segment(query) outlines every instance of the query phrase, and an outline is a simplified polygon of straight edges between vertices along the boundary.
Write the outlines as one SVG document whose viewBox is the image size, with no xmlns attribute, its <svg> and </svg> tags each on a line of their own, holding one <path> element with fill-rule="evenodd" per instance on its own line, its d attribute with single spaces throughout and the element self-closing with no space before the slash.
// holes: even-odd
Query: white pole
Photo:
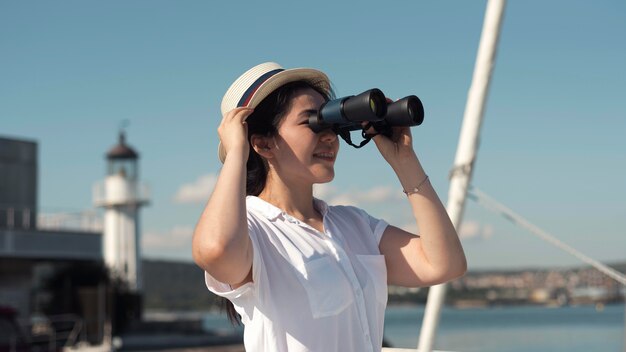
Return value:
<svg viewBox="0 0 626 352">
<path fill-rule="evenodd" d="M 475 160 L 478 147 L 479 134 L 492 73 L 495 61 L 495 55 L 506 0 L 488 0 L 482 32 L 471 86 L 469 90 L 460 137 L 453 169 L 451 173 L 447 210 L 453 224 L 458 231 L 460 227 L 468 188 L 472 173 L 472 167 Z M 442 284 L 430 288 L 419 339 L 418 350 L 422 352 L 428 352 L 432 351 L 441 308 L 445 297 L 446 285 Z"/>
</svg>

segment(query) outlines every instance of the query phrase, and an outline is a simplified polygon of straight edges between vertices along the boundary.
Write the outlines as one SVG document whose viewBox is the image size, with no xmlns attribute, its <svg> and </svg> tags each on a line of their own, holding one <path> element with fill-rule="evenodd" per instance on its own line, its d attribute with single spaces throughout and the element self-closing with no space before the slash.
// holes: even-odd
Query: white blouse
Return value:
<svg viewBox="0 0 626 352">
<path fill-rule="evenodd" d="M 210 291 L 231 301 L 242 318 L 244 326 L 244 344 L 247 352 L 262 351 L 380 351 L 382 346 L 385 307 L 387 302 L 387 275 L 384 257 L 377 246 L 388 224 L 383 220 L 375 219 L 359 208 L 348 206 L 329 206 L 321 200 L 315 199 L 315 206 L 323 216 L 324 233 L 322 233 L 257 197 L 248 196 L 246 200 L 249 233 L 253 247 L 253 260 L 252 281 L 234 290 L 205 273 L 206 284 Z"/>
</svg>

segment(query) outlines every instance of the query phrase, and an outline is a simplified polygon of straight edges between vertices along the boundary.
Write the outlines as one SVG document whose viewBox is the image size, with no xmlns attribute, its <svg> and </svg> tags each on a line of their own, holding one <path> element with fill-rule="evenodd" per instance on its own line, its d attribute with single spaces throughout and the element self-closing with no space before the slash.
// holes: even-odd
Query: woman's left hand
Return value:
<svg viewBox="0 0 626 352">
<path fill-rule="evenodd" d="M 381 154 L 388 163 L 395 169 L 409 162 L 413 162 L 417 160 L 417 158 L 413 148 L 411 130 L 410 132 L 410 127 L 392 127 L 393 135 L 389 137 L 380 134 L 373 137 L 375 143 Z M 368 133 L 374 132 L 372 129 Z"/>
</svg>

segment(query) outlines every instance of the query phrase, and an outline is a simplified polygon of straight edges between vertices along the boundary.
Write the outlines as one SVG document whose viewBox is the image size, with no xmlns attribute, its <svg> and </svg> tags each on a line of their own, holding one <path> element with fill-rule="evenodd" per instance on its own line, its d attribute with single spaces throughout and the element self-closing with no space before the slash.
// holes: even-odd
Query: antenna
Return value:
<svg viewBox="0 0 626 352">
<path fill-rule="evenodd" d="M 130 124 L 130 120 L 128 119 L 122 119 L 119 123 L 119 128 L 120 132 L 124 132 L 124 131 Z"/>
</svg>

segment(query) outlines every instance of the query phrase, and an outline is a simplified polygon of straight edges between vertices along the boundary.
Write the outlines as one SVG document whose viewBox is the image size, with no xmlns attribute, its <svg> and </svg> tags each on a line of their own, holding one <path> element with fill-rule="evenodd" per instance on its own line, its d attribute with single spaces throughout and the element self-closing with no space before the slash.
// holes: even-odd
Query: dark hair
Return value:
<svg viewBox="0 0 626 352">
<path fill-rule="evenodd" d="M 304 89 L 311 88 L 318 92 L 327 101 L 335 97 L 332 89 L 325 88 L 325 82 L 319 82 L 300 80 L 285 84 L 271 93 L 258 104 L 251 115 L 246 120 L 248 127 L 248 142 L 253 135 L 262 135 L 270 137 L 277 135 L 279 127 L 284 117 L 290 111 L 292 104 L 292 99 L 296 93 Z M 262 192 L 266 185 L 268 171 L 267 162 L 251 146 L 247 163 L 246 194 L 257 196 Z M 233 325 L 241 325 L 241 316 L 235 311 L 233 303 L 223 297 L 222 302 L 222 306 L 226 311 L 229 319 Z"/>
</svg>

